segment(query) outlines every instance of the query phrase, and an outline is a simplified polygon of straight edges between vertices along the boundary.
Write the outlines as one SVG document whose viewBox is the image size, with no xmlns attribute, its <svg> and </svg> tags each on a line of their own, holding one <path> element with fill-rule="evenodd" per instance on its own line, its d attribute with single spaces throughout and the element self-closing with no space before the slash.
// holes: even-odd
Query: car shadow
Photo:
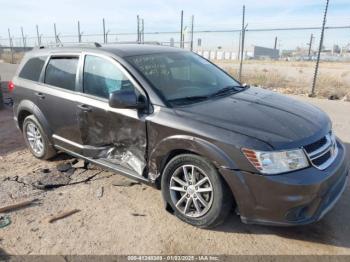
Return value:
<svg viewBox="0 0 350 262">
<path fill-rule="evenodd" d="M 329 213 L 320 221 L 310 225 L 290 227 L 278 227 L 243 224 L 237 215 L 232 214 L 229 218 L 226 223 L 212 230 L 224 232 L 240 234 L 253 234 L 274 235 L 285 238 L 308 242 L 312 242 L 331 246 L 350 248 L 350 227 L 347 225 L 350 220 L 350 202 L 348 201 L 350 198 L 350 186 L 348 182 L 347 187 L 339 201 Z M 350 161 L 350 143 L 345 143 L 348 154 L 347 155 L 347 161 Z"/>
<path fill-rule="evenodd" d="M 0 248 L 0 261 L 9 261 L 11 257 L 10 256 L 4 249 Z"/>
<path fill-rule="evenodd" d="M 0 109 L 0 135 L 1 139 L 0 146 L 0 156 L 3 156 L 26 148 L 25 143 L 21 133 L 17 128 L 14 121 L 13 116 L 12 108 L 10 107 L 6 107 L 2 109 Z"/>
</svg>

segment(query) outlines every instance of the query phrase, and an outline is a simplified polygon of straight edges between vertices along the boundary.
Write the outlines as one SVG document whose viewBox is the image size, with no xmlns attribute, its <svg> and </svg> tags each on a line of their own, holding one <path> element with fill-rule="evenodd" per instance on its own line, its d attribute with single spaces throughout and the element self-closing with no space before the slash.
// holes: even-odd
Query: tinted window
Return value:
<svg viewBox="0 0 350 262">
<path fill-rule="evenodd" d="M 47 57 L 37 57 L 29 59 L 23 67 L 20 73 L 19 72 L 19 77 L 30 80 L 35 81 L 39 81 L 40 75 L 43 67 L 45 63 Z"/>
<path fill-rule="evenodd" d="M 51 58 L 48 65 L 46 69 L 45 79 L 45 83 L 55 86 L 70 90 L 75 90 L 75 84 L 78 62 L 78 57 L 66 57 L 62 58 L 60 57 L 58 58 Z"/>
<path fill-rule="evenodd" d="M 134 89 L 133 85 L 116 65 L 109 61 L 100 57 L 87 55 L 85 59 L 83 78 L 84 93 L 90 94 L 96 96 L 104 98 L 108 98 L 111 92 L 123 89 Z"/>
</svg>

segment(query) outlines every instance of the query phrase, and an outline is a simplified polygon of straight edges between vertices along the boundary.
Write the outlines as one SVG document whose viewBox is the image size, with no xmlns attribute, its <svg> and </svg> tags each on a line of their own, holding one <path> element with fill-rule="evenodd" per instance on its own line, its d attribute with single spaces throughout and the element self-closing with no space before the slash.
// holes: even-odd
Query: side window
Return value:
<svg viewBox="0 0 350 262">
<path fill-rule="evenodd" d="M 40 57 L 30 58 L 23 67 L 19 75 L 20 78 L 26 79 L 34 81 L 39 81 L 40 75 L 43 67 L 45 63 L 47 57 L 45 56 Z"/>
<path fill-rule="evenodd" d="M 83 83 L 84 93 L 108 99 L 110 93 L 118 90 L 125 89 L 134 89 L 133 85 L 123 73 L 116 65 L 109 61 L 100 57 L 89 55 L 88 54 L 85 58 L 83 77 Z"/>
<path fill-rule="evenodd" d="M 46 69 L 45 79 L 45 83 L 58 87 L 63 88 L 69 90 L 75 90 L 76 75 L 77 71 L 79 57 L 54 57 L 50 59 L 50 60 Z"/>
</svg>

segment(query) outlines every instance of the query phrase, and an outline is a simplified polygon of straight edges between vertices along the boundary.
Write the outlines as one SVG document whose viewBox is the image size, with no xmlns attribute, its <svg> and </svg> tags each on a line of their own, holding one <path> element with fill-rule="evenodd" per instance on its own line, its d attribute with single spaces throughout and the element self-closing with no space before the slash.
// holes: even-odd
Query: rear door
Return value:
<svg viewBox="0 0 350 262">
<path fill-rule="evenodd" d="M 90 156 L 97 159 L 126 168 L 134 172 L 138 175 L 142 175 L 146 162 L 147 135 L 146 131 L 145 116 L 136 109 L 119 109 L 111 108 L 108 103 L 109 94 L 114 91 L 122 89 L 129 89 L 133 90 L 138 94 L 142 93 L 143 91 L 123 67 L 115 60 L 106 56 L 93 54 L 85 54 L 82 73 L 82 99 L 80 99 L 79 120 L 82 141 Z"/>
<path fill-rule="evenodd" d="M 67 54 L 52 55 L 48 60 L 42 76 L 41 91 L 36 93 L 38 100 L 38 106 L 44 114 L 54 134 L 53 136 L 55 144 L 69 150 L 79 153 L 82 151 L 80 130 L 79 128 L 77 116 L 77 94 L 76 89 L 78 85 L 78 78 L 77 74 L 80 55 L 79 53 L 71 53 Z"/>
</svg>

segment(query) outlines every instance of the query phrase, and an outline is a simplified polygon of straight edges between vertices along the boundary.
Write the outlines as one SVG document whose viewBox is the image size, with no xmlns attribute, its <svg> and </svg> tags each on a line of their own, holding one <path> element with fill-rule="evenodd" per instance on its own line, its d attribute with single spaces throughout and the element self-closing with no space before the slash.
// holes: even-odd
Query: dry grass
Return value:
<svg viewBox="0 0 350 262">
<path fill-rule="evenodd" d="M 1 54 L 0 55 L 0 60 L 2 60 L 7 63 L 12 63 L 12 56 L 10 52 L 5 52 Z M 14 64 L 18 64 L 21 60 L 23 58 L 24 54 L 23 52 L 15 52 L 13 55 L 13 62 Z"/>
<path fill-rule="evenodd" d="M 275 70 L 269 70 L 265 68 L 261 71 L 255 70 L 252 72 L 243 72 L 242 78 L 242 82 L 272 90 L 287 94 L 307 95 L 310 91 L 311 83 L 303 78 L 299 78 L 287 77 Z M 328 74 L 323 74 L 321 73 L 317 79 L 317 83 L 316 94 L 318 97 L 334 99 L 342 99 L 350 102 L 350 83 L 344 79 L 335 77 Z M 237 70 L 231 68 L 227 70 L 232 76 L 237 78 L 238 74 Z M 297 72 L 301 73 L 304 71 L 300 70 Z"/>
<path fill-rule="evenodd" d="M 345 97 L 349 92 L 350 94 L 350 83 L 341 79 L 332 76 L 326 75 L 322 75 L 322 74 L 318 77 L 317 81 L 318 95 L 322 97 L 330 98 L 331 97 L 335 97 L 339 99 L 345 98 Z"/>
</svg>

